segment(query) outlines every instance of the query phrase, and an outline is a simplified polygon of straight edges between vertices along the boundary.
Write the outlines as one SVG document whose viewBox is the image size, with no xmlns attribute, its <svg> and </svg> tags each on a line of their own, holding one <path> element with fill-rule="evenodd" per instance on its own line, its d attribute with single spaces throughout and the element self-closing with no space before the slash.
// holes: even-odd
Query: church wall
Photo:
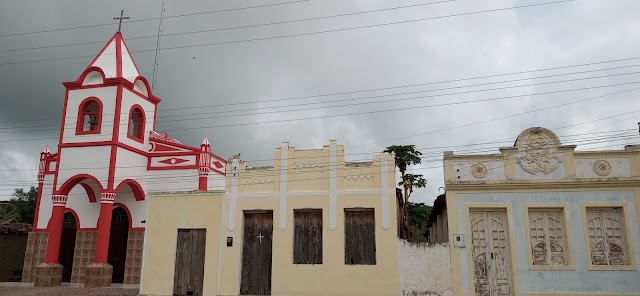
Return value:
<svg viewBox="0 0 640 296">
<path fill-rule="evenodd" d="M 102 187 L 107 187 L 108 176 L 111 150 L 110 147 L 69 147 L 61 149 L 59 156 L 60 165 L 59 166 L 57 188 L 58 190 L 64 183 L 72 177 L 79 174 L 88 174 L 94 177 L 100 182 Z"/>
<path fill-rule="evenodd" d="M 129 186 L 124 186 L 116 193 L 116 197 L 113 203 L 117 206 L 121 204 L 124 205 L 130 214 L 131 215 L 131 219 L 130 223 L 132 228 L 144 228 L 145 226 L 143 222 L 147 217 L 148 198 L 141 201 L 137 201 L 134 196 L 134 195 Z"/>
<path fill-rule="evenodd" d="M 43 184 L 42 192 L 38 212 L 38 221 L 35 229 L 42 230 L 46 230 L 47 226 L 52 214 L 53 203 L 52 199 L 53 191 L 53 175 L 45 175 L 45 180 Z"/>
<path fill-rule="evenodd" d="M 127 89 L 123 88 L 122 100 L 120 112 L 121 112 L 120 123 L 120 131 L 118 137 L 120 142 L 130 146 L 144 151 L 148 151 L 149 141 L 149 131 L 153 129 L 155 109 L 155 105 Z M 141 143 L 128 137 L 128 130 L 131 107 L 136 104 L 140 105 L 145 113 L 144 139 L 143 143 Z"/>
<path fill-rule="evenodd" d="M 81 185 L 76 185 L 68 195 L 66 207 L 74 211 L 77 216 L 79 227 L 81 229 L 91 229 L 95 230 L 100 211 L 100 191 L 95 191 L 97 196 L 95 202 L 90 202 L 89 198 L 85 190 Z"/>
<path fill-rule="evenodd" d="M 138 154 L 123 148 L 118 148 L 118 156 L 116 160 L 116 174 L 114 181 L 116 185 L 126 179 L 130 178 L 136 180 L 143 188 L 145 193 L 156 192 L 196 190 L 198 187 L 198 170 L 194 168 L 188 169 L 160 170 L 147 170 L 147 157 Z M 222 189 L 222 186 L 212 189 Z M 209 174 L 217 174 L 213 172 Z"/>
<path fill-rule="evenodd" d="M 219 252 L 221 241 L 220 233 L 223 198 L 221 191 L 197 192 L 186 192 L 160 193 L 150 195 L 149 212 L 145 234 L 145 247 L 143 253 L 140 295 L 173 295 L 175 259 L 177 243 L 177 229 L 206 229 L 206 244 L 204 286 L 204 295 L 217 295 Z"/>
<path fill-rule="evenodd" d="M 64 132 L 63 137 L 63 143 L 89 142 L 104 141 L 111 141 L 113 132 L 117 86 L 112 87 L 104 87 L 70 90 L 68 94 L 68 99 L 66 107 Z M 102 113 L 100 134 L 93 134 L 76 136 L 76 129 L 78 110 L 82 101 L 89 97 L 97 97 L 102 103 Z"/>
</svg>

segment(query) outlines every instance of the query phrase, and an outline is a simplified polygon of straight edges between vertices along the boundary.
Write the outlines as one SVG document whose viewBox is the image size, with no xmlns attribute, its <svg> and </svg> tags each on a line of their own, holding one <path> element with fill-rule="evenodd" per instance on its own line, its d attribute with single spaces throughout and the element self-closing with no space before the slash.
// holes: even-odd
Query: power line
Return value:
<svg viewBox="0 0 640 296">
<path fill-rule="evenodd" d="M 640 90 L 640 88 L 633 88 L 635 89 L 630 89 L 589 98 L 570 102 L 547 107 L 514 114 L 470 123 L 447 128 L 438 130 L 434 130 L 411 135 L 377 142 L 355 146 L 348 147 L 352 148 L 368 146 L 393 141 L 419 136 L 445 131 L 451 130 L 455 129 L 494 121 L 518 116 L 532 113 L 551 109 L 564 106 L 575 104 L 610 96 L 633 91 Z"/>
<path fill-rule="evenodd" d="M 610 60 L 571 65 L 522 71 L 471 77 L 422 83 L 397 86 L 393 86 L 381 88 L 367 89 L 343 92 L 338 92 L 304 96 L 281 98 L 282 99 L 258 100 L 223 104 L 194 106 L 190 107 L 170 108 L 164 109 L 159 111 L 168 111 L 189 109 L 223 107 L 247 104 L 264 103 L 280 101 L 299 100 L 303 99 L 316 98 L 331 96 L 353 94 L 358 93 L 379 91 L 420 86 L 449 83 L 498 77 L 546 71 L 588 66 L 626 61 L 640 59 L 640 56 L 634 57 Z M 0 121 L 0 123 L 5 123 L 33 121 L 56 120 L 61 120 L 60 116 L 53 118 L 47 118 Z M 625 66 L 601 69 L 591 71 L 609 70 L 637 66 L 636 64 L 629 66 Z M 567 73 L 562 75 L 585 73 L 590 71 L 583 71 L 581 72 Z M 364 98 L 374 98 L 383 96 L 361 97 Z M 551 77 L 551 76 L 536 77 L 538 78 Z M 494 83 L 501 83 L 506 81 L 504 81 Z"/>
<path fill-rule="evenodd" d="M 210 11 L 206 12 L 202 12 L 183 14 L 181 15 L 167 16 L 164 18 L 173 18 L 190 16 L 234 11 L 241 10 L 274 6 L 298 3 L 312 1 L 310 0 L 296 0 L 298 1 L 293 1 L 276 3 L 242 7 Z M 58 32 L 59 31 L 73 30 L 85 28 L 89 28 L 115 25 L 112 21 L 111 23 L 107 23 L 90 25 L 62 28 L 45 30 L 28 32 L 0 35 L 0 38 L 5 37 L 26 35 L 42 33 Z M 126 23 L 144 22 L 148 21 L 157 20 L 160 18 L 146 18 L 148 19 L 133 20 L 125 22 Z"/>
<path fill-rule="evenodd" d="M 232 44 L 268 40 L 322 34 L 355 30 L 402 24 L 454 17 L 471 15 L 509 10 L 557 4 L 574 1 L 576 0 L 562 0 L 560 1 L 542 3 L 501 8 L 479 11 L 440 16 L 416 19 L 369 25 L 344 28 L 319 31 L 275 36 L 256 38 L 219 42 L 188 45 L 162 48 L 161 50 L 172 50 L 177 49 L 201 47 Z M 0 66 L 36 62 L 64 60 L 80 58 L 92 57 L 94 56 L 80 56 L 76 57 L 72 57 L 26 61 L 22 61 L 6 63 L 0 63 Z M 155 49 L 149 49 L 145 50 L 129 51 L 132 52 L 144 52 L 155 51 Z"/>
<path fill-rule="evenodd" d="M 364 115 L 387 112 L 408 111 L 417 109 L 456 105 L 480 102 L 493 101 L 514 98 L 553 94 L 574 91 L 578 91 L 608 87 L 635 84 L 640 83 L 640 81 L 635 81 L 633 82 L 578 88 L 566 90 L 561 90 L 537 93 L 500 97 L 467 101 L 446 103 L 398 108 L 359 112 L 308 117 L 258 122 L 248 122 L 231 124 L 217 125 L 212 125 L 171 129 L 165 131 L 194 130 L 192 129 L 214 128 L 244 126 L 260 124 L 267 124 L 307 120 L 333 118 L 349 116 Z M 16 131 L 0 132 L 6 134 L 31 132 L 48 131 L 57 131 L 60 129 L 39 129 L 41 130 L 21 131 Z M 1 142 L 21 141 L 34 140 L 32 139 L 14 139 L 0 141 Z M 65 126 L 65 128 L 73 127 L 76 125 L 70 122 L 69 126 Z M 127 135 L 127 131 L 125 131 L 119 135 Z M 109 127 L 111 125 L 105 124 L 105 127 Z"/>
<path fill-rule="evenodd" d="M 400 101 L 405 102 L 412 100 L 473 93 L 543 85 L 570 82 L 593 79 L 612 77 L 638 74 L 639 72 L 631 72 L 627 73 L 622 73 L 606 75 L 545 82 L 530 84 L 467 91 L 425 96 L 403 98 L 389 99 L 382 101 L 372 101 L 337 105 L 308 107 L 295 109 L 272 111 L 264 111 L 255 113 L 233 114 L 227 114 L 220 116 L 190 117 L 182 119 L 164 120 L 161 122 L 173 122 L 189 120 L 189 121 L 207 119 L 211 119 L 230 118 L 244 116 L 303 111 L 351 106 L 381 104 Z M 631 65 L 606 69 L 586 71 L 520 79 L 494 82 L 479 84 L 418 91 L 375 96 L 343 99 L 328 101 L 296 104 L 271 107 L 230 110 L 204 113 L 197 113 L 163 116 L 163 118 L 180 117 L 208 114 L 227 113 L 243 111 L 263 110 L 266 109 L 303 106 L 314 105 L 326 103 L 361 100 L 371 98 L 375 98 L 437 91 L 472 87 L 513 82 L 524 80 L 533 80 L 558 76 L 578 74 L 589 72 L 639 66 L 637 65 Z M 532 95 L 527 93 L 526 95 L 503 97 L 444 103 L 424 106 L 418 106 L 417 108 L 437 107 L 458 104 L 463 104 L 508 99 Z M 0 134 L 5 133 L 17 133 L 54 130 L 55 129 L 22 130 L 35 127 L 41 127 L 41 125 L 33 125 L 29 126 L 9 127 L 0 128 Z M 67 116 L 67 122 L 65 127 L 75 126 L 75 121 L 78 116 Z M 106 124 L 102 127 L 112 127 L 114 124 Z M 111 115 L 115 115 L 110 113 L 106 113 L 101 116 Z M 8 132 L 1 132 L 8 129 L 13 130 Z M 408 109 L 417 107 L 407 106 Z M 126 116 L 129 113 L 121 113 Z M 564 90 L 567 91 L 575 91 L 573 90 Z"/>
<path fill-rule="evenodd" d="M 300 19 L 256 24 L 239 26 L 218 28 L 212 29 L 164 34 L 164 36 L 172 36 L 193 34 L 240 29 L 275 25 L 282 24 L 286 24 L 306 21 L 326 19 L 339 17 L 350 16 L 369 13 L 394 10 L 417 7 L 420 6 L 431 5 L 457 1 L 455 0 L 445 0 L 441 1 L 423 3 L 379 9 L 362 11 L 357 12 L 315 17 Z M 68 44 L 47 46 L 36 47 L 17 49 L 2 50 L 0 53 L 26 50 L 30 50 L 62 47 L 91 44 L 100 43 L 104 41 L 96 41 L 90 42 Z M 152 38 L 157 36 L 138 36 L 140 37 L 127 38 L 127 40 L 131 40 Z"/>
</svg>

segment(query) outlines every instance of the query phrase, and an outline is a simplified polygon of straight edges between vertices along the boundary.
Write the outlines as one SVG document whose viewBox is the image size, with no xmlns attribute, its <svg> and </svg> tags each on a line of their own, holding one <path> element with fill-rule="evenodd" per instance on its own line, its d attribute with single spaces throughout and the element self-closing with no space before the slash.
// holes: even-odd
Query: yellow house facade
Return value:
<svg viewBox="0 0 640 296">
<path fill-rule="evenodd" d="M 629 145 L 623 150 L 593 151 L 575 151 L 576 145 L 562 145 L 559 139 L 552 131 L 542 128 L 529 128 L 519 135 L 513 147 L 503 147 L 498 154 L 472 155 L 457 155 L 445 151 L 444 160 L 446 191 L 446 205 L 440 205 L 439 212 L 432 214 L 431 239 L 450 242 L 451 263 L 454 295 L 527 295 L 531 296 L 554 295 L 640 295 L 640 272 L 637 261 L 640 257 L 640 233 L 637 215 L 640 211 L 640 145 Z M 447 228 L 442 227 L 442 217 L 447 217 Z"/>
<path fill-rule="evenodd" d="M 344 147 L 333 140 L 321 149 L 309 150 L 297 150 L 286 142 L 276 149 L 274 166 L 252 167 L 238 157 L 232 158 L 226 168 L 226 192 L 159 193 L 150 197 L 140 295 L 167 295 L 192 293 L 192 295 L 397 295 L 401 293 L 398 262 L 397 211 L 395 188 L 395 166 L 393 156 L 385 153 L 376 156 L 369 162 L 347 162 L 344 158 Z M 194 254 L 188 259 L 186 253 Z"/>
</svg>

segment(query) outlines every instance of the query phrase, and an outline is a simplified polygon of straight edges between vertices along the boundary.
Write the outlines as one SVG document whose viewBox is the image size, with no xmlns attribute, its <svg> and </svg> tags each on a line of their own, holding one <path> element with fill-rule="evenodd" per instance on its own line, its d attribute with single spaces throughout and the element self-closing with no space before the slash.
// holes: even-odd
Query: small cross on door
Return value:
<svg viewBox="0 0 640 296">
<path fill-rule="evenodd" d="M 259 235 L 256 237 L 260 240 L 260 244 L 262 242 L 262 238 L 263 238 L 265 237 L 261 235 L 261 233 L 259 233 Z"/>
</svg>

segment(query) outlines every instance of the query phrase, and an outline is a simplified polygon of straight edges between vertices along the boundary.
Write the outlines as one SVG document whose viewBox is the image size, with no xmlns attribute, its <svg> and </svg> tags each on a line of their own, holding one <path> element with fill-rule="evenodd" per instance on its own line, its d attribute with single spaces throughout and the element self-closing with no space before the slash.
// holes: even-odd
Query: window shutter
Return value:
<svg viewBox="0 0 640 296">
<path fill-rule="evenodd" d="M 376 265 L 375 218 L 373 209 L 345 209 L 345 264 L 352 265 Z"/>
<path fill-rule="evenodd" d="M 322 210 L 296 210 L 294 213 L 294 264 L 322 264 L 323 248 L 323 237 Z"/>
<path fill-rule="evenodd" d="M 530 236 L 533 265 L 565 265 L 567 262 L 565 247 L 565 231 L 563 213 L 561 209 L 556 210 L 551 209 L 547 210 L 529 210 Z"/>
<path fill-rule="evenodd" d="M 597 210 L 587 210 L 587 226 L 588 230 L 592 264 L 595 265 L 627 265 L 628 262 L 626 254 L 624 232 L 622 220 L 622 213 L 621 209 L 609 209 Z"/>
</svg>

